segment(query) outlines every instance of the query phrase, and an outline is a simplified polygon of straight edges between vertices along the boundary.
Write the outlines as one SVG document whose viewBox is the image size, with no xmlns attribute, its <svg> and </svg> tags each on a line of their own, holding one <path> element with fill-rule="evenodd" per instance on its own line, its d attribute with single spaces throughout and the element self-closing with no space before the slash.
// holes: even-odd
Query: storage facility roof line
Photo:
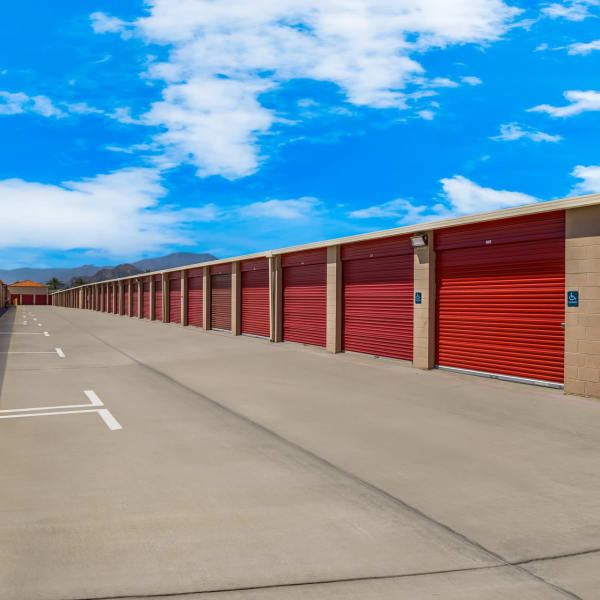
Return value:
<svg viewBox="0 0 600 600">
<path fill-rule="evenodd" d="M 187 265 L 124 277 L 86 284 L 69 289 L 74 289 L 121 281 L 134 280 L 144 277 L 226 263 L 264 257 L 268 257 L 306 250 L 382 238 L 397 235 L 405 235 L 426 230 L 433 230 L 488 221 L 582 207 L 600 204 L 600 193 L 586 195 L 536 203 L 470 215 L 429 222 L 420 223 L 413 225 L 337 238 L 278 249 L 270 250 Z M 67 290 L 61 290 L 53 293 L 59 293 Z"/>
</svg>

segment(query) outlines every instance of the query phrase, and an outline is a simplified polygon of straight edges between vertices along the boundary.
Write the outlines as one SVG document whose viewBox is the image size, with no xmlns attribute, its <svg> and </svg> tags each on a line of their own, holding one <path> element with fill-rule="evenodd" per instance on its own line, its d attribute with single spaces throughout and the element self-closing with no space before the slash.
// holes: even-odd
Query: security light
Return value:
<svg viewBox="0 0 600 600">
<path fill-rule="evenodd" d="M 428 238 L 426 233 L 422 234 L 416 234 L 412 236 L 411 236 L 410 240 L 413 247 L 423 247 L 427 246 L 428 242 Z"/>
</svg>

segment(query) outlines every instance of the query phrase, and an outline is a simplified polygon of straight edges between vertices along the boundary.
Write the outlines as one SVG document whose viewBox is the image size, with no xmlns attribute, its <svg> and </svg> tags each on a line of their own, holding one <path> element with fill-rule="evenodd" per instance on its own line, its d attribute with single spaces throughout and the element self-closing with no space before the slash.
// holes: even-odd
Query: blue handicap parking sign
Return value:
<svg viewBox="0 0 600 600">
<path fill-rule="evenodd" d="M 421 304 L 422 302 L 422 293 L 420 292 L 415 292 L 415 304 Z"/>
<path fill-rule="evenodd" d="M 568 307 L 578 307 L 579 305 L 579 292 L 577 291 L 568 291 L 567 294 L 567 303 Z"/>
</svg>

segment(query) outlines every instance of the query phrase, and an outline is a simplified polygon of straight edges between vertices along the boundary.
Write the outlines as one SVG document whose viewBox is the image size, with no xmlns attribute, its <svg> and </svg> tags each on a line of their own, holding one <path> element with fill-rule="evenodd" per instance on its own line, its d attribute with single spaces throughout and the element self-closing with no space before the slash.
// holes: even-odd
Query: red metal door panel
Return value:
<svg viewBox="0 0 600 600">
<path fill-rule="evenodd" d="M 129 285 L 125 283 L 124 288 L 123 295 L 124 299 L 123 304 L 120 308 L 120 314 L 129 316 L 130 314 L 130 308 L 129 297 L 130 299 Z"/>
<path fill-rule="evenodd" d="M 260 336 L 269 338 L 270 334 L 270 307 L 269 278 L 268 265 L 260 270 L 241 271 L 241 333 Z"/>
<path fill-rule="evenodd" d="M 413 359 L 413 254 L 354 260 L 343 261 L 343 334 L 342 341 L 344 350 L 408 360 Z"/>
<path fill-rule="evenodd" d="M 36 295 L 34 300 L 36 305 L 47 305 L 47 296 L 45 295 Z"/>
<path fill-rule="evenodd" d="M 223 273 L 211 275 L 211 328 L 227 331 L 231 331 L 231 273 Z"/>
<path fill-rule="evenodd" d="M 108 309 L 107 309 L 109 313 L 113 313 L 113 291 L 112 286 L 107 286 Z"/>
<path fill-rule="evenodd" d="M 176 323 L 181 323 L 181 275 L 178 273 L 170 275 L 169 281 L 169 322 Z"/>
<path fill-rule="evenodd" d="M 150 294 L 150 278 L 147 277 L 143 279 L 142 296 L 142 314 L 143 318 L 148 319 L 150 318 L 151 299 Z"/>
<path fill-rule="evenodd" d="M 22 294 L 22 305 L 33 305 L 33 294 Z"/>
<path fill-rule="evenodd" d="M 283 267 L 283 340 L 319 346 L 326 346 L 326 263 L 316 263 Z"/>
<path fill-rule="evenodd" d="M 132 317 L 139 317 L 139 285 L 136 280 L 132 285 Z"/>
<path fill-rule="evenodd" d="M 561 325 L 565 317 L 565 269 L 564 226 L 554 238 L 539 240 L 539 221 L 534 221 L 533 241 L 493 244 L 483 245 L 437 250 L 437 365 L 559 383 L 564 380 L 564 332 Z M 447 235 L 444 244 L 452 244 L 453 240 Z M 562 215 L 564 224 L 564 213 L 551 213 L 554 217 Z"/>
<path fill-rule="evenodd" d="M 162 278 L 160 275 L 154 277 L 154 320 L 162 321 L 163 318 L 162 313 L 163 304 L 162 299 L 163 295 L 162 288 Z"/>
<path fill-rule="evenodd" d="M 188 315 L 188 324 L 193 326 L 202 327 L 203 325 L 203 278 L 202 273 L 196 275 L 194 272 L 190 272 L 188 279 L 188 301 L 187 305 Z"/>
</svg>

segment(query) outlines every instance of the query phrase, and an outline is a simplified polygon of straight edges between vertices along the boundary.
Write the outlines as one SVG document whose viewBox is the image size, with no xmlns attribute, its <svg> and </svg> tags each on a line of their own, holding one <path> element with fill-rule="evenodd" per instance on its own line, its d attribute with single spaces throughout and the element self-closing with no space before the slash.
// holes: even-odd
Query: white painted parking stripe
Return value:
<svg viewBox="0 0 600 600">
<path fill-rule="evenodd" d="M 110 430 L 118 430 L 123 428 L 118 421 L 114 417 L 111 412 L 107 409 L 98 409 L 98 413 L 104 421 Z"/>
<path fill-rule="evenodd" d="M 29 413 L 9 415 L 0 415 L 0 419 L 21 418 L 29 417 L 50 416 L 54 415 L 77 414 L 90 413 L 99 412 L 99 409 L 90 409 L 86 410 L 60 411 L 55 412 L 43 413 Z"/>
<path fill-rule="evenodd" d="M 61 358 L 65 358 L 65 355 L 62 349 L 60 348 L 55 348 L 57 355 Z"/>
<path fill-rule="evenodd" d="M 54 354 L 57 352 L 55 351 L 9 351 L 5 352 L 0 352 L 0 354 Z"/>
<path fill-rule="evenodd" d="M 40 327 L 42 327 L 42 324 L 40 323 L 36 324 Z"/>
<path fill-rule="evenodd" d="M 10 409 L 0 410 L 0 414 L 15 413 L 19 413 L 35 411 L 41 411 L 54 410 L 76 408 L 88 408 L 91 406 L 88 404 L 77 404 L 75 405 L 64 405 L 45 407 L 34 407 L 15 409 Z"/>
<path fill-rule="evenodd" d="M 43 333 L 44 336 L 48 337 L 50 336 L 49 332 L 45 331 Z"/>
<path fill-rule="evenodd" d="M 92 405 L 100 406 L 104 406 L 102 402 L 97 395 L 93 390 L 85 390 L 84 393 L 88 398 L 90 401 Z"/>
<path fill-rule="evenodd" d="M 0 332 L 0 335 L 43 335 L 42 333 L 36 332 Z"/>
</svg>

